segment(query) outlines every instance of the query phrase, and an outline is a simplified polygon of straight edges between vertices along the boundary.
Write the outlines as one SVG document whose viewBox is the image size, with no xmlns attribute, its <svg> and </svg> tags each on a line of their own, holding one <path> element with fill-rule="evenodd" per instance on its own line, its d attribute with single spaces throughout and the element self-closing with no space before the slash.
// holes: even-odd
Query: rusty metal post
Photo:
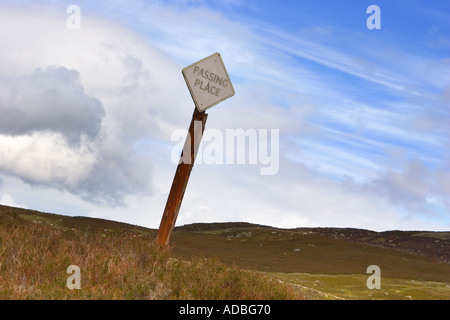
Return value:
<svg viewBox="0 0 450 320">
<path fill-rule="evenodd" d="M 171 233 L 175 225 L 186 188 L 195 160 L 203 134 L 208 115 L 204 111 L 200 112 L 195 108 L 190 125 L 189 130 L 176 172 L 173 181 L 172 185 L 166 204 L 156 239 L 158 245 L 163 246 L 167 246 L 168 245 Z"/>
</svg>

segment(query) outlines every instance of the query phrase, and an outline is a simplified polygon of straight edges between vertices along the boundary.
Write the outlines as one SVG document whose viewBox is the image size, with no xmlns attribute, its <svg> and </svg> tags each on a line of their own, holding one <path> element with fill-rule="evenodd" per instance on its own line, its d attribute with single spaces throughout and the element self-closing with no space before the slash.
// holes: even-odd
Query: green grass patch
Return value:
<svg viewBox="0 0 450 320">
<path fill-rule="evenodd" d="M 353 274 L 333 275 L 301 273 L 271 273 L 271 275 L 278 278 L 284 282 L 292 284 L 301 293 L 309 299 L 333 299 L 369 300 L 373 299 L 378 300 L 446 300 L 450 299 L 450 284 L 442 282 L 413 280 L 393 278 L 381 277 L 381 289 L 367 289 L 366 282 L 369 275 Z"/>
</svg>

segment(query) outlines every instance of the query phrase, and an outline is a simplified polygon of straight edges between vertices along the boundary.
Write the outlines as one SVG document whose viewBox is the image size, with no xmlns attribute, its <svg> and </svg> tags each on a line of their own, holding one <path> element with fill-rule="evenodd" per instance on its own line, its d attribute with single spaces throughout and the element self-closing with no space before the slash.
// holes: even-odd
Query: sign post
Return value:
<svg viewBox="0 0 450 320">
<path fill-rule="evenodd" d="M 162 217 L 156 240 L 158 245 L 166 247 L 169 243 L 171 233 L 175 225 L 181 204 L 202 138 L 208 116 L 204 111 L 215 105 L 233 96 L 235 93 L 229 77 L 219 53 L 216 53 L 183 69 L 182 72 L 194 102 L 195 107 L 183 150 L 180 159 Z"/>
</svg>

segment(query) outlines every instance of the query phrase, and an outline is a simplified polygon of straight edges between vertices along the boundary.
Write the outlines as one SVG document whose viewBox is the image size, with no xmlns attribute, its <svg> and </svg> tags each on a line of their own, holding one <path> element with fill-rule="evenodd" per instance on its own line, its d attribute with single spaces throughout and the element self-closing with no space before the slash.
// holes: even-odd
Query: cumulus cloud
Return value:
<svg viewBox="0 0 450 320">
<path fill-rule="evenodd" d="M 153 194 L 153 189 L 152 176 L 154 171 L 152 162 L 148 159 L 138 157 L 132 150 L 126 146 L 120 145 L 112 150 L 104 146 L 98 146 L 99 157 L 89 174 L 85 179 L 81 180 L 77 188 L 79 194 L 85 199 L 97 204 L 113 206 L 123 206 L 125 198 L 129 195 L 147 196 Z"/>
<path fill-rule="evenodd" d="M 62 186 L 69 188 L 73 188 L 88 175 L 96 161 L 96 155 L 85 145 L 74 147 L 70 146 L 61 134 L 48 132 L 43 133 L 36 133 L 14 137 L 10 136 L 0 135 L 0 171 L 17 176 L 30 183 L 34 184 Z"/>
<path fill-rule="evenodd" d="M 31 74 L 14 79 L 3 79 L 0 94 L 0 133 L 16 136 L 45 131 L 57 132 L 63 135 L 70 143 L 80 143 L 82 136 L 94 139 L 99 133 L 105 112 L 100 101 L 94 97 L 87 96 L 80 82 L 79 73 L 75 70 L 70 70 L 64 67 L 48 67 L 44 69 L 37 69 Z"/>
<path fill-rule="evenodd" d="M 172 95 L 166 90 L 160 90 L 169 80 L 173 64 L 132 33 L 116 24 L 92 17 L 83 20 L 83 28 L 74 32 L 66 28 L 65 20 L 67 16 L 65 9 L 43 7 L 38 13 L 11 7 L 3 7 L 0 11 L 0 21 L 15 33 L 0 31 L 0 42 L 9 44 L 8 48 L 3 48 L 0 61 L 0 175 L 16 177 L 34 187 L 68 192 L 96 205 L 123 206 L 128 195 L 151 195 L 153 191 L 152 185 L 153 163 L 146 153 L 136 147 L 139 143 L 158 135 L 163 138 L 161 131 L 173 127 L 177 117 L 160 111 L 161 106 L 169 105 L 180 106 L 176 102 L 178 95 Z M 172 87 L 180 88 L 179 83 L 171 81 Z M 28 54 L 31 46 L 33 52 Z"/>
</svg>

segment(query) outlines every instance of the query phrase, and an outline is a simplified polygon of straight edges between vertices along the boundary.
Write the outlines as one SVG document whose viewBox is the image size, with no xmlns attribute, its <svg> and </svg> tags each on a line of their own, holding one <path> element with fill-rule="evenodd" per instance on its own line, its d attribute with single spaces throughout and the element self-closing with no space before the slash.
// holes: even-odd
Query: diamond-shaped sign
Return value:
<svg viewBox="0 0 450 320">
<path fill-rule="evenodd" d="M 216 53 L 183 69 L 182 72 L 197 109 L 201 112 L 235 95 L 235 92 L 223 62 L 220 53 Z"/>
</svg>

